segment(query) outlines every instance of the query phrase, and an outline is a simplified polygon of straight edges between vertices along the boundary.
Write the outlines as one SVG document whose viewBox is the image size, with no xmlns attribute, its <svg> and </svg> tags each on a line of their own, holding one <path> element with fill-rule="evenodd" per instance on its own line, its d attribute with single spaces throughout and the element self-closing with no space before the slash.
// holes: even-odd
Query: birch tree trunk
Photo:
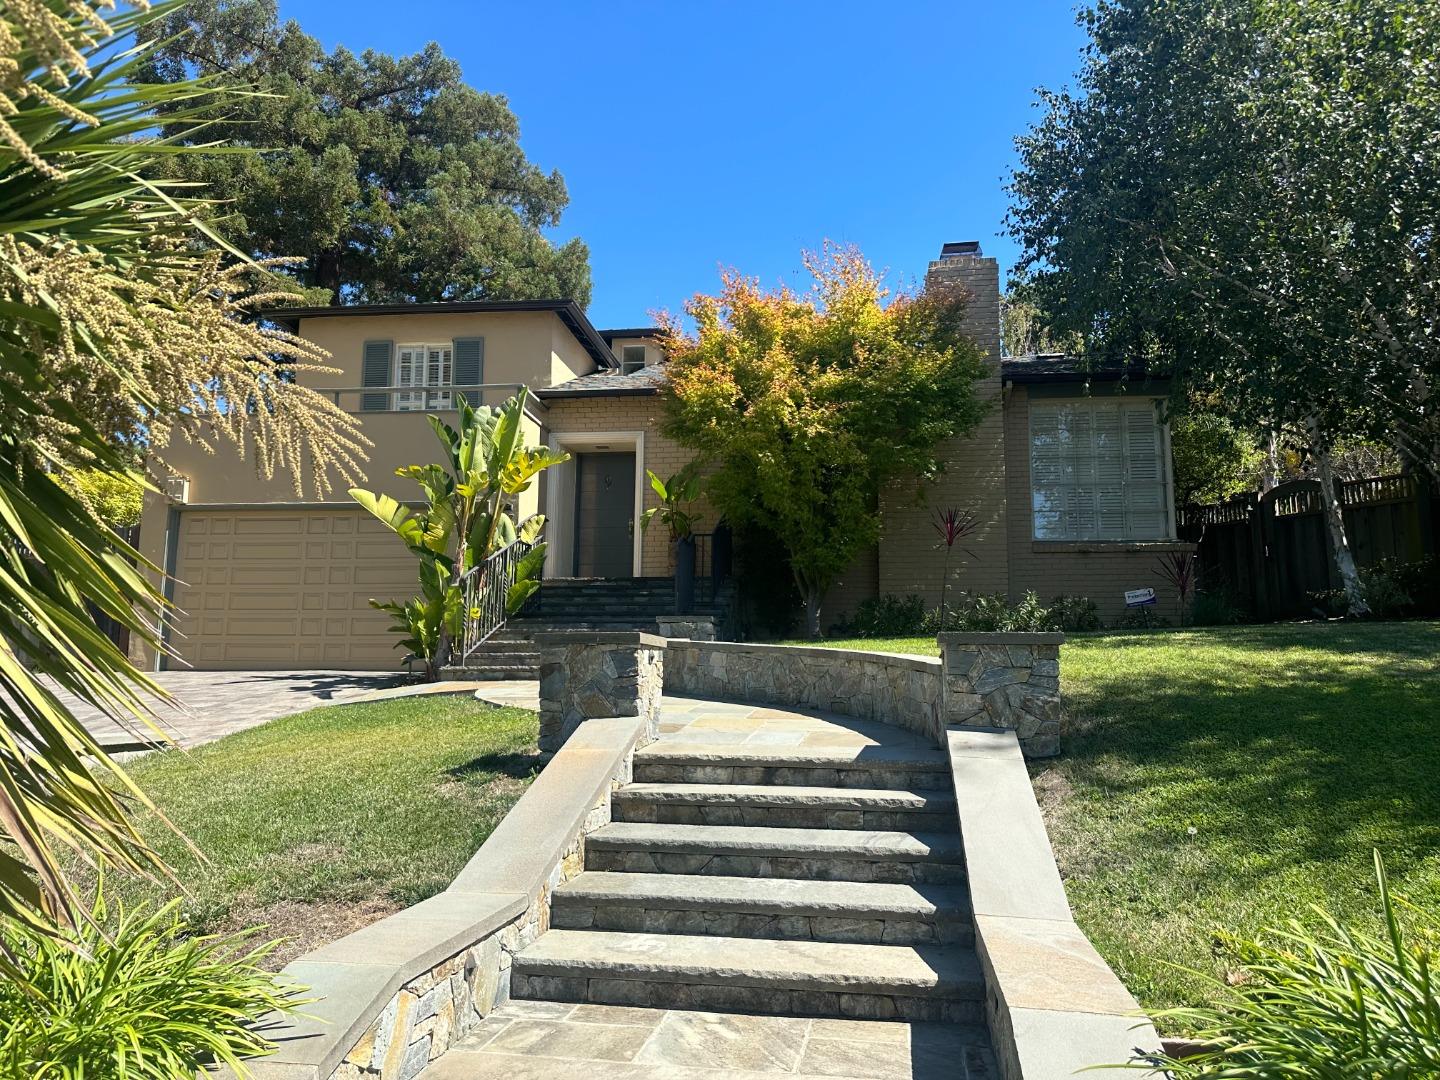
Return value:
<svg viewBox="0 0 1440 1080">
<path fill-rule="evenodd" d="M 1334 559 L 1347 600 L 1349 615 L 1366 615 L 1371 613 L 1365 601 L 1353 554 L 1349 546 L 1343 519 L 1343 510 L 1333 470 L 1329 445 L 1320 433 L 1316 421 L 1312 418 L 1307 425 L 1310 437 L 1310 449 L 1316 464 L 1318 480 L 1320 484 L 1324 518 Z"/>
</svg>

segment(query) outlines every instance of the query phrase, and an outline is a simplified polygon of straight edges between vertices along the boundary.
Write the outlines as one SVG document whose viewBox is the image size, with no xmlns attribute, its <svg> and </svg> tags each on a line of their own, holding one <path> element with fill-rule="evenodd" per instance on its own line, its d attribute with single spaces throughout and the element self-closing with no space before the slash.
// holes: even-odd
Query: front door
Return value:
<svg viewBox="0 0 1440 1080">
<path fill-rule="evenodd" d="M 575 546 L 574 574 L 578 577 L 630 577 L 633 573 L 635 477 L 635 453 L 583 452 L 576 455 Z"/>
</svg>

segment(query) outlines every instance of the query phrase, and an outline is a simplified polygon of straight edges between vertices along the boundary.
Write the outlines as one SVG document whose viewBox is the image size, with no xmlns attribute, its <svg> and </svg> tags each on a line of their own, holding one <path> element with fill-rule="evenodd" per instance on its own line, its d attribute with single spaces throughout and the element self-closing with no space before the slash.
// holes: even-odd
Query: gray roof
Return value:
<svg viewBox="0 0 1440 1080">
<path fill-rule="evenodd" d="M 536 390 L 536 396 L 545 400 L 618 396 L 632 396 L 653 395 L 659 392 L 666 379 L 663 364 L 656 364 L 628 374 L 623 374 L 613 371 L 603 371 L 573 379 L 552 387 Z"/>
<path fill-rule="evenodd" d="M 1116 381 L 1127 378 L 1142 379 L 1149 377 L 1149 373 L 1143 365 L 1101 361 L 1059 353 L 1051 353 L 1002 358 L 1002 378 L 1017 383 L 1071 382 L 1083 381 Z"/>
</svg>

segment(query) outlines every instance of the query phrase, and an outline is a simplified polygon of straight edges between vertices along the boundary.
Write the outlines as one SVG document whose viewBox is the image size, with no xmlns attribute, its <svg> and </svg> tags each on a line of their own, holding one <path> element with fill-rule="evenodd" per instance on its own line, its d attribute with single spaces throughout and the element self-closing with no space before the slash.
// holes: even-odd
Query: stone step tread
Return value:
<svg viewBox="0 0 1440 1080">
<path fill-rule="evenodd" d="M 888 918 L 921 921 L 968 918 L 968 889 L 952 886 L 827 881 L 586 871 L 557 889 L 553 896 L 554 905 L 592 907 L 600 904 L 671 910 L 701 910 L 837 918 L 873 919 Z"/>
<path fill-rule="evenodd" d="M 866 830 L 843 830 L 749 826 L 726 826 L 613 822 L 586 836 L 586 845 L 599 850 L 640 850 L 703 854 L 732 854 L 795 858 L 847 856 L 869 862 L 960 862 L 963 854 L 959 834 Z"/>
<path fill-rule="evenodd" d="M 659 982 L 712 983 L 768 988 L 974 999 L 983 996 L 983 980 L 974 950 L 959 946 L 903 946 L 600 931 L 549 930 L 514 957 L 513 972 L 528 976 L 585 977 Z"/>
<path fill-rule="evenodd" d="M 677 745 L 662 738 L 636 751 L 634 759 L 637 764 L 649 764 L 682 766 L 705 765 L 755 767 L 860 769 L 872 768 L 903 769 L 918 772 L 949 772 L 949 757 L 940 750 L 921 745 L 799 748 Z"/>
<path fill-rule="evenodd" d="M 751 785 L 636 782 L 616 790 L 611 798 L 624 802 L 655 803 L 675 803 L 689 805 L 739 805 L 773 807 L 820 807 L 837 810 L 878 810 L 940 813 L 955 810 L 955 799 L 952 793 L 944 791 L 913 791 L 898 789 L 817 787 L 780 785 Z"/>
</svg>

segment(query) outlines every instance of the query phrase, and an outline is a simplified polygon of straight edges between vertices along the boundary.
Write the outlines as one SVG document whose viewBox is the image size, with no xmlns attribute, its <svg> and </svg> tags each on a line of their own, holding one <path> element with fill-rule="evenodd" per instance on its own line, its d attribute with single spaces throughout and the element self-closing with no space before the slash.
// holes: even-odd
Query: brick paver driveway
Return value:
<svg viewBox="0 0 1440 1080">
<path fill-rule="evenodd" d="M 404 675 L 391 672 L 308 671 L 177 671 L 157 673 L 152 677 L 176 699 L 180 707 L 158 706 L 157 720 L 181 747 L 192 747 L 308 708 L 353 700 L 405 681 Z M 88 706 L 70 699 L 66 700 L 105 747 L 117 751 L 139 749 L 148 733 L 123 730 Z"/>
</svg>

